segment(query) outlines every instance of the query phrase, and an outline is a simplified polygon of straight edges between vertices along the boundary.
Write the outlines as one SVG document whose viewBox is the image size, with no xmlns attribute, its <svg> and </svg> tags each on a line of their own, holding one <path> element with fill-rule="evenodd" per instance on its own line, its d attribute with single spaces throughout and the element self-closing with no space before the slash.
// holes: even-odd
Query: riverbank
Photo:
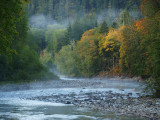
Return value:
<svg viewBox="0 0 160 120">
<path fill-rule="evenodd" d="M 60 94 L 48 96 L 42 96 L 30 98 L 28 99 L 33 100 L 37 100 L 49 102 L 63 103 L 66 104 L 72 104 L 78 107 L 82 107 L 89 108 L 94 110 L 111 112 L 129 115 L 132 117 L 133 116 L 141 117 L 150 120 L 150 119 L 155 120 L 159 120 L 160 116 L 160 99 L 145 97 L 143 97 L 139 94 L 141 93 L 132 94 L 134 93 L 128 93 L 122 92 L 124 91 L 118 93 L 110 91 L 104 91 L 86 92 L 84 87 L 78 94 L 74 92 L 73 92 L 69 94 Z"/>
<path fill-rule="evenodd" d="M 118 77 L 110 78 L 94 78 L 90 79 L 80 78 L 79 79 L 75 78 L 69 78 L 63 77 L 63 80 L 45 81 L 31 83 L 23 85 L 15 85 L 1 86 L 0 91 L 4 91 L 4 95 L 5 95 L 5 91 L 10 94 L 13 94 L 8 91 L 22 91 L 23 95 L 21 95 L 20 99 L 36 100 L 46 102 L 70 104 L 79 107 L 89 108 L 94 110 L 111 112 L 118 113 L 126 115 L 130 115 L 132 119 L 133 118 L 135 118 L 131 116 L 137 116 L 141 117 L 145 119 L 149 119 L 158 120 L 160 117 L 160 99 L 156 99 L 152 98 L 142 97 L 143 95 L 142 91 L 140 87 L 141 82 L 137 82 L 137 80 L 135 80 L 128 78 L 116 78 Z M 29 94 L 29 98 L 28 96 L 27 98 L 25 94 L 33 92 L 33 94 Z M 14 94 L 14 96 L 16 95 L 20 95 L 18 94 Z M 27 93 L 26 92 L 27 89 Z"/>
<path fill-rule="evenodd" d="M 79 89 L 77 88 L 84 87 L 79 90 L 79 92 L 71 91 L 73 92 L 67 93 L 55 94 L 47 96 L 41 96 L 28 98 L 31 100 L 37 100 L 49 102 L 63 103 L 66 104 L 72 104 L 78 107 L 82 107 L 89 108 L 95 110 L 112 112 L 129 115 L 141 117 L 147 119 L 159 120 L 160 116 L 160 99 L 156 98 L 143 97 L 143 93 L 142 93 L 138 90 L 138 86 L 135 86 L 132 82 L 132 87 L 134 88 L 135 87 L 135 89 L 131 89 L 130 88 L 124 89 L 124 86 L 129 87 L 131 81 L 134 82 L 136 80 L 125 78 L 127 79 L 121 79 L 114 77 L 116 78 L 107 78 L 107 80 L 97 78 L 93 80 L 91 79 L 73 80 L 73 79 L 65 81 L 62 81 L 58 83 L 54 84 L 54 88 L 56 85 L 59 89 L 60 87 L 63 89 L 62 85 L 63 86 L 75 88 Z M 116 89 L 112 89 L 112 87 L 116 88 L 115 84 L 117 79 L 118 79 L 122 82 L 116 84 L 119 84 L 119 87 Z M 93 91 L 92 88 L 96 88 Z M 126 82 L 128 81 L 129 83 Z"/>
<path fill-rule="evenodd" d="M 139 76 L 140 77 L 130 76 L 127 74 L 121 74 L 123 73 L 120 74 L 119 72 L 109 71 L 111 72 L 101 71 L 98 75 L 94 76 L 93 77 L 93 78 L 102 79 L 111 79 L 115 78 L 125 80 L 132 80 L 140 82 L 145 81 L 145 79 L 143 79 L 143 78 Z"/>
</svg>

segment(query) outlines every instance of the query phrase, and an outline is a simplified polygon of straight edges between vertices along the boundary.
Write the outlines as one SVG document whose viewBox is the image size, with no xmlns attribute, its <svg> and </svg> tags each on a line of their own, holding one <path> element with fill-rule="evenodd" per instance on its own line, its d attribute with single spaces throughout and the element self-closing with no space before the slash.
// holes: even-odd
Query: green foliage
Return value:
<svg viewBox="0 0 160 120">
<path fill-rule="evenodd" d="M 76 19 L 71 25 L 70 24 L 67 30 L 68 38 L 66 39 L 69 39 L 71 41 L 79 41 L 81 39 L 82 35 L 85 31 L 93 28 L 97 26 L 96 19 L 97 18 L 93 15 L 86 15 L 85 17 L 80 19 L 81 20 Z"/>
<path fill-rule="evenodd" d="M 30 28 L 29 32 L 28 33 L 28 37 L 29 41 L 28 39 L 28 45 L 29 45 L 31 49 L 33 49 L 38 53 L 40 54 L 41 50 L 42 50 L 46 47 L 45 38 L 45 30 L 44 29 Z"/>
<path fill-rule="evenodd" d="M 20 51 L 19 50 L 17 55 L 13 55 L 11 63 L 9 64 L 11 67 L 11 69 L 10 74 L 8 79 L 11 80 L 15 81 L 18 80 L 26 80 L 39 79 L 43 77 L 43 74 L 40 73 L 46 70 L 45 69 L 41 64 L 39 61 L 38 56 L 35 52 L 36 51 L 31 50 L 28 46 L 23 46 Z"/>
<path fill-rule="evenodd" d="M 144 15 L 149 18 L 153 17 L 158 11 L 159 10 L 159 6 L 160 4 L 158 0 L 141 0 L 141 10 Z"/>
<path fill-rule="evenodd" d="M 72 37 L 72 28 L 70 23 L 65 34 L 65 39 L 64 40 L 66 43 L 66 45 L 70 43 L 71 42 L 73 38 Z"/>
<path fill-rule="evenodd" d="M 80 74 L 77 67 L 77 59 L 78 55 L 76 51 L 76 46 L 74 42 L 72 44 L 65 46 L 61 47 L 63 48 L 59 51 L 60 52 L 56 54 L 55 59 L 55 64 L 56 64 L 58 69 L 62 74 L 70 76 L 79 76 Z"/>
<path fill-rule="evenodd" d="M 95 0 L 45 0 L 47 1 L 41 0 L 37 0 L 39 1 L 33 0 L 29 0 L 31 1 L 28 7 L 27 11 L 29 12 L 29 16 L 40 14 L 44 14 L 45 15 L 50 19 L 56 20 L 56 21 L 60 22 L 73 20 L 73 19 L 85 17 L 85 16 L 90 14 L 94 14 L 97 16 L 99 16 L 99 14 L 103 14 L 99 17 L 99 20 L 100 22 L 102 17 L 102 21 L 106 19 L 110 19 L 111 21 L 107 21 L 107 23 L 110 22 L 112 23 L 112 20 L 113 20 L 118 16 L 121 11 L 122 7 L 123 9 L 127 9 L 130 11 L 138 11 L 139 9 L 140 0 L 126 0 L 128 1 L 120 0 L 99 0 L 101 1 Z M 137 17 L 140 14 L 138 13 L 137 13 L 133 15 Z"/>
<path fill-rule="evenodd" d="M 8 70 L 9 69 L 7 57 L 2 55 L 0 55 L 0 80 L 3 81 L 5 80 L 7 76 L 6 73 Z"/>
<path fill-rule="evenodd" d="M 0 5 L 0 44 L 1 42 L 0 47 L 0 54 L 9 54 L 15 52 L 12 48 L 11 50 L 11 45 L 13 40 L 14 40 L 15 35 L 19 33 L 17 32 L 16 28 L 17 22 L 18 21 L 21 19 L 22 11 L 23 6 L 24 2 L 23 0 L 11 0 L 5 1 L 7 0 L 1 0 Z M 26 2 L 28 1 L 26 0 L 25 0 Z"/>
<path fill-rule="evenodd" d="M 54 58 L 55 54 L 59 52 L 61 50 L 62 46 L 68 45 L 73 41 L 79 41 L 84 31 L 93 28 L 96 24 L 95 17 L 93 16 L 87 17 L 86 15 L 86 17 L 76 21 L 69 25 L 67 29 L 63 28 L 65 26 L 57 25 L 52 25 L 48 26 L 46 32 L 45 30 L 45 34 L 46 50 L 44 51 L 48 51 L 50 54 L 51 55 L 50 60 L 45 57 L 46 56 L 48 56 L 47 52 L 45 56 L 45 53 L 43 58 L 42 56 L 41 60 L 44 62 L 42 63 L 50 64 L 51 62 Z M 47 59 L 48 63 L 43 61 L 46 61 Z"/>
<path fill-rule="evenodd" d="M 119 26 L 123 25 L 128 26 L 132 25 L 133 21 L 133 20 L 130 15 L 128 11 L 129 10 L 126 10 L 121 13 L 118 21 L 119 21 Z"/>
<path fill-rule="evenodd" d="M 7 45 L 5 49 L 7 49 L 8 46 L 10 48 L 8 49 L 13 49 L 16 51 L 15 54 L 10 54 L 10 56 L 6 55 L 9 54 L 5 51 L 4 50 L 1 54 L 0 52 L 0 70 L 1 68 L 0 75 L 0 81 L 8 81 L 12 82 L 19 81 L 27 81 L 43 79 L 58 79 L 56 76 L 49 72 L 47 68 L 46 68 L 41 64 L 39 60 L 39 56 L 37 51 L 39 50 L 38 46 L 35 44 L 39 42 L 38 40 L 41 40 L 43 36 L 41 36 L 41 31 L 31 29 L 30 33 L 28 38 L 28 20 L 21 2 L 17 0 L 16 3 L 14 0 L 14 5 L 9 2 L 10 1 L 3 2 L 3 5 L 7 4 L 11 4 L 10 6 L 14 8 L 16 12 L 16 9 L 18 8 L 15 8 L 17 4 L 20 5 L 18 9 L 19 10 L 20 8 L 20 12 L 16 19 L 11 19 L 13 18 L 9 17 L 8 20 L 13 20 L 14 24 L 15 25 L 8 26 L 13 31 L 9 33 L 7 29 L 6 28 L 8 35 L 9 36 L 11 35 L 11 37 L 7 37 L 5 42 L 10 41 L 10 44 Z M 7 13 L 3 13 L 7 16 L 9 14 Z M 12 34 L 16 32 L 16 35 L 12 35 Z M 2 22 L 7 22 L 7 20 L 5 21 L 5 20 Z M 34 40 L 35 39 L 34 43 L 32 40 Z M 0 27 L 3 28 L 4 26 Z M 16 14 L 13 15 L 16 16 Z"/>
<path fill-rule="evenodd" d="M 48 51 L 53 53 L 53 55 L 58 52 L 61 48 L 63 46 L 68 44 L 67 42 L 66 44 L 65 37 L 66 29 L 60 29 L 54 30 L 56 29 L 52 30 L 54 29 L 49 29 L 46 31 L 46 35 L 44 36 L 46 36 L 47 48 Z"/>
<path fill-rule="evenodd" d="M 115 22 L 113 22 L 111 27 L 114 28 L 118 28 L 118 24 Z"/>
<path fill-rule="evenodd" d="M 153 18 L 153 15 L 152 18 L 148 19 L 148 23 L 147 21 L 149 27 L 148 27 L 146 35 L 144 36 L 145 42 L 147 44 L 144 44 L 149 46 L 147 46 L 148 50 L 147 48 L 148 56 L 147 55 L 148 59 L 148 61 L 147 59 L 146 64 L 150 63 L 149 67 L 148 65 L 150 75 L 151 75 L 153 79 L 153 83 L 152 83 L 154 87 L 155 92 L 153 93 L 157 96 L 160 97 L 160 33 L 159 35 L 160 31 L 160 11 L 158 11 Z"/>
<path fill-rule="evenodd" d="M 131 27 L 126 27 L 123 32 L 124 41 L 123 39 L 120 51 L 120 57 L 121 55 L 120 61 L 120 65 L 122 69 L 122 72 L 130 74 L 132 76 L 143 76 L 145 75 L 144 70 L 145 72 L 145 65 L 143 60 L 145 59 L 143 55 L 142 57 L 143 52 L 142 47 L 140 41 L 141 43 L 141 37 L 138 31 L 135 31 L 137 30 L 133 28 L 133 26 Z"/>
<path fill-rule="evenodd" d="M 60 25 L 49 25 L 46 30 L 36 29 L 31 29 L 29 33 L 29 41 L 26 39 L 27 23 L 24 15 L 23 21 L 19 21 L 19 24 L 16 19 L 16 26 L 12 20 L 16 17 L 9 11 L 12 15 L 13 19 L 9 19 L 13 29 L 7 28 L 7 32 L 3 34 L 4 25 L 5 25 L 3 17 L 0 29 L 1 38 L 5 38 L 8 31 L 9 35 L 7 41 L 0 41 L 4 45 L 0 48 L 1 62 L 4 64 L 0 64 L 2 68 L 0 76 L 3 80 L 7 78 L 6 71 L 17 71 L 13 78 L 20 78 L 25 80 L 30 79 L 31 75 L 35 79 L 39 77 L 45 71 L 44 64 L 50 66 L 53 62 L 54 59 L 58 69 L 62 73 L 69 76 L 83 76 L 87 77 L 92 76 L 101 71 L 114 71 L 114 69 L 131 76 L 140 76 L 143 78 L 149 78 L 147 86 L 149 90 L 157 96 L 160 96 L 160 53 L 160 25 L 160 13 L 159 8 L 160 4 L 159 0 L 141 0 L 142 2 L 141 8 L 145 18 L 138 21 L 139 15 L 139 0 L 126 0 L 128 1 L 120 0 L 69 0 L 37 0 L 39 1 L 32 0 L 28 7 L 29 16 L 41 14 L 45 14 L 50 21 L 54 20 L 60 23 L 71 21 L 67 29 Z M 13 55 L 11 60 L 2 56 L 2 49 L 11 50 L 10 48 L 17 50 L 17 55 Z M 40 58 L 41 64 L 38 59 L 38 55 L 35 52 L 41 53 Z M 16 32 L 21 34 L 14 36 L 14 42 L 13 40 L 13 36 Z M 10 8 L 1 7 L 5 10 Z M 133 24 L 135 18 L 138 20 Z M 10 6 L 6 1 L 6 6 Z M 113 27 L 109 29 L 108 25 Z M 101 24 L 99 28 L 97 24 Z M 1 14 L 4 14 L 3 10 Z M 31 70 L 34 69 L 34 72 Z M 10 72 L 11 75 L 13 72 Z"/>
<path fill-rule="evenodd" d="M 105 34 L 109 33 L 108 32 L 108 26 L 106 22 L 104 21 L 100 27 L 100 31 L 98 32 Z"/>
<path fill-rule="evenodd" d="M 53 57 L 51 53 L 49 53 L 46 49 L 44 50 L 43 50 L 40 57 L 40 61 L 43 65 L 48 66 L 48 67 L 53 65 Z"/>
<path fill-rule="evenodd" d="M 98 67 L 98 46 L 97 42 L 98 44 L 97 35 L 97 31 L 93 29 L 90 30 L 86 31 L 83 35 L 81 39 L 78 43 L 77 45 L 78 55 L 78 68 L 82 75 L 88 77 L 93 75 L 97 73 L 99 65 Z"/>
<path fill-rule="evenodd" d="M 153 96 L 160 97 L 160 46 L 160 33 L 159 35 L 160 27 L 160 11 L 158 11 L 158 1 L 142 0 L 142 10 L 146 18 L 139 20 L 141 21 L 137 21 L 130 27 L 126 27 L 126 28 L 123 33 L 124 40 L 122 42 L 120 53 L 121 56 L 120 63 L 121 70 L 133 76 L 140 76 L 144 78 L 149 78 L 146 82 L 146 89 L 155 95 Z M 147 10 L 152 9 L 151 12 Z"/>
<path fill-rule="evenodd" d="M 98 41 L 96 37 L 96 32 L 98 33 L 97 31 L 93 30 L 89 30 L 84 33 L 81 39 L 77 44 L 77 46 L 74 42 L 69 45 L 62 47 L 62 48 L 59 53 L 56 54 L 55 58 L 55 62 L 57 66 L 59 71 L 64 74 L 66 75 L 73 76 L 84 76 L 88 77 L 93 75 L 96 74 L 99 68 L 98 55 L 97 41 Z"/>
</svg>

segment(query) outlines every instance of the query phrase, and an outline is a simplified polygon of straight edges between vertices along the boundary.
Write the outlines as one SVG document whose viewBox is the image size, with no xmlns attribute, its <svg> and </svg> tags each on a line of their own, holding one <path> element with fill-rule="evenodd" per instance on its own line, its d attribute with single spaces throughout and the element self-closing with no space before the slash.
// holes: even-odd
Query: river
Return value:
<svg viewBox="0 0 160 120">
<path fill-rule="evenodd" d="M 65 94 L 67 95 L 73 93 L 75 94 L 95 92 L 107 91 L 111 91 L 117 93 L 125 94 L 132 93 L 132 97 L 138 97 L 138 94 L 142 93 L 139 87 L 140 82 L 136 82 L 131 80 L 123 80 L 118 78 L 102 79 L 81 79 L 61 77 L 62 80 L 58 80 L 42 82 L 38 82 L 30 83 L 26 85 L 5 85 L 1 86 L 0 93 L 0 120 L 143 120 L 142 118 L 134 117 L 136 116 L 123 115 L 116 113 L 100 111 L 93 110 L 86 108 L 77 107 L 71 104 L 68 104 L 58 103 L 50 100 L 46 101 L 40 100 L 34 100 L 28 98 L 30 98 L 55 95 L 61 96 L 59 95 Z"/>
</svg>

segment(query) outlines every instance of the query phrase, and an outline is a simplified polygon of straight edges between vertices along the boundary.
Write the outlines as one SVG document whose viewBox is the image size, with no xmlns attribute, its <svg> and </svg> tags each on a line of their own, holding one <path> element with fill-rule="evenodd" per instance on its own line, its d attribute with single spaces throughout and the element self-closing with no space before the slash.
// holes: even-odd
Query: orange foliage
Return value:
<svg viewBox="0 0 160 120">
<path fill-rule="evenodd" d="M 134 25 L 133 23 L 133 28 L 135 25 L 136 28 L 135 29 L 143 34 L 146 34 L 147 31 L 146 30 L 148 24 L 146 24 L 146 20 L 147 19 L 143 18 L 139 21 L 135 21 Z"/>
<path fill-rule="evenodd" d="M 143 24 L 145 19 L 143 17 L 140 21 L 136 21 L 135 24 L 137 28 L 137 30 L 141 30 L 145 28 L 144 27 Z"/>
</svg>

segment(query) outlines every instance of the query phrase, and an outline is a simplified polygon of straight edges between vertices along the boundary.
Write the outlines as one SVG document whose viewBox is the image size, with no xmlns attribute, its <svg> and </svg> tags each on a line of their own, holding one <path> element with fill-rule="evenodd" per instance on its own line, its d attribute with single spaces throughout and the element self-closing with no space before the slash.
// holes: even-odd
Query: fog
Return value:
<svg viewBox="0 0 160 120">
<path fill-rule="evenodd" d="M 65 28 L 69 25 L 67 24 L 73 22 L 73 20 L 66 20 L 59 22 L 42 14 L 38 15 L 35 15 L 29 18 L 29 26 L 32 28 L 43 28 L 44 29 L 48 27 L 52 27 L 54 29 L 58 29 Z"/>
<path fill-rule="evenodd" d="M 35 15 L 30 17 L 29 20 L 29 26 L 32 28 L 47 28 L 47 26 L 51 26 L 55 28 L 52 29 L 57 29 L 65 28 L 67 27 L 69 23 L 73 23 L 78 18 L 72 19 L 74 18 L 70 19 L 66 19 L 62 21 L 57 21 L 42 14 L 38 15 Z M 118 19 L 121 17 L 122 13 L 126 10 L 117 11 L 119 10 L 113 9 L 106 9 L 102 11 L 101 12 L 96 14 L 96 18 L 99 25 L 100 24 L 104 21 L 106 21 L 108 25 L 110 25 L 114 22 L 118 22 Z M 129 13 L 133 20 L 138 20 L 141 15 L 140 11 L 136 11 L 132 10 L 133 11 L 129 11 Z M 80 19 L 79 17 L 78 20 L 83 19 L 84 16 L 83 15 Z M 57 27 L 58 25 L 58 28 Z"/>
<path fill-rule="evenodd" d="M 29 26 L 32 28 L 45 28 L 50 25 L 54 25 L 55 28 L 54 29 L 59 29 L 57 28 L 56 27 L 60 25 L 61 27 L 60 28 L 63 28 L 67 26 L 67 22 L 65 21 L 61 23 L 58 22 L 53 19 L 50 18 L 42 14 L 40 15 L 35 15 L 29 18 Z"/>
<path fill-rule="evenodd" d="M 53 24 L 53 21 L 51 20 L 45 19 L 47 18 L 43 15 L 34 15 L 36 16 L 31 16 L 33 17 L 29 18 L 29 25 L 34 28 L 43 28 L 50 24 Z"/>
</svg>

